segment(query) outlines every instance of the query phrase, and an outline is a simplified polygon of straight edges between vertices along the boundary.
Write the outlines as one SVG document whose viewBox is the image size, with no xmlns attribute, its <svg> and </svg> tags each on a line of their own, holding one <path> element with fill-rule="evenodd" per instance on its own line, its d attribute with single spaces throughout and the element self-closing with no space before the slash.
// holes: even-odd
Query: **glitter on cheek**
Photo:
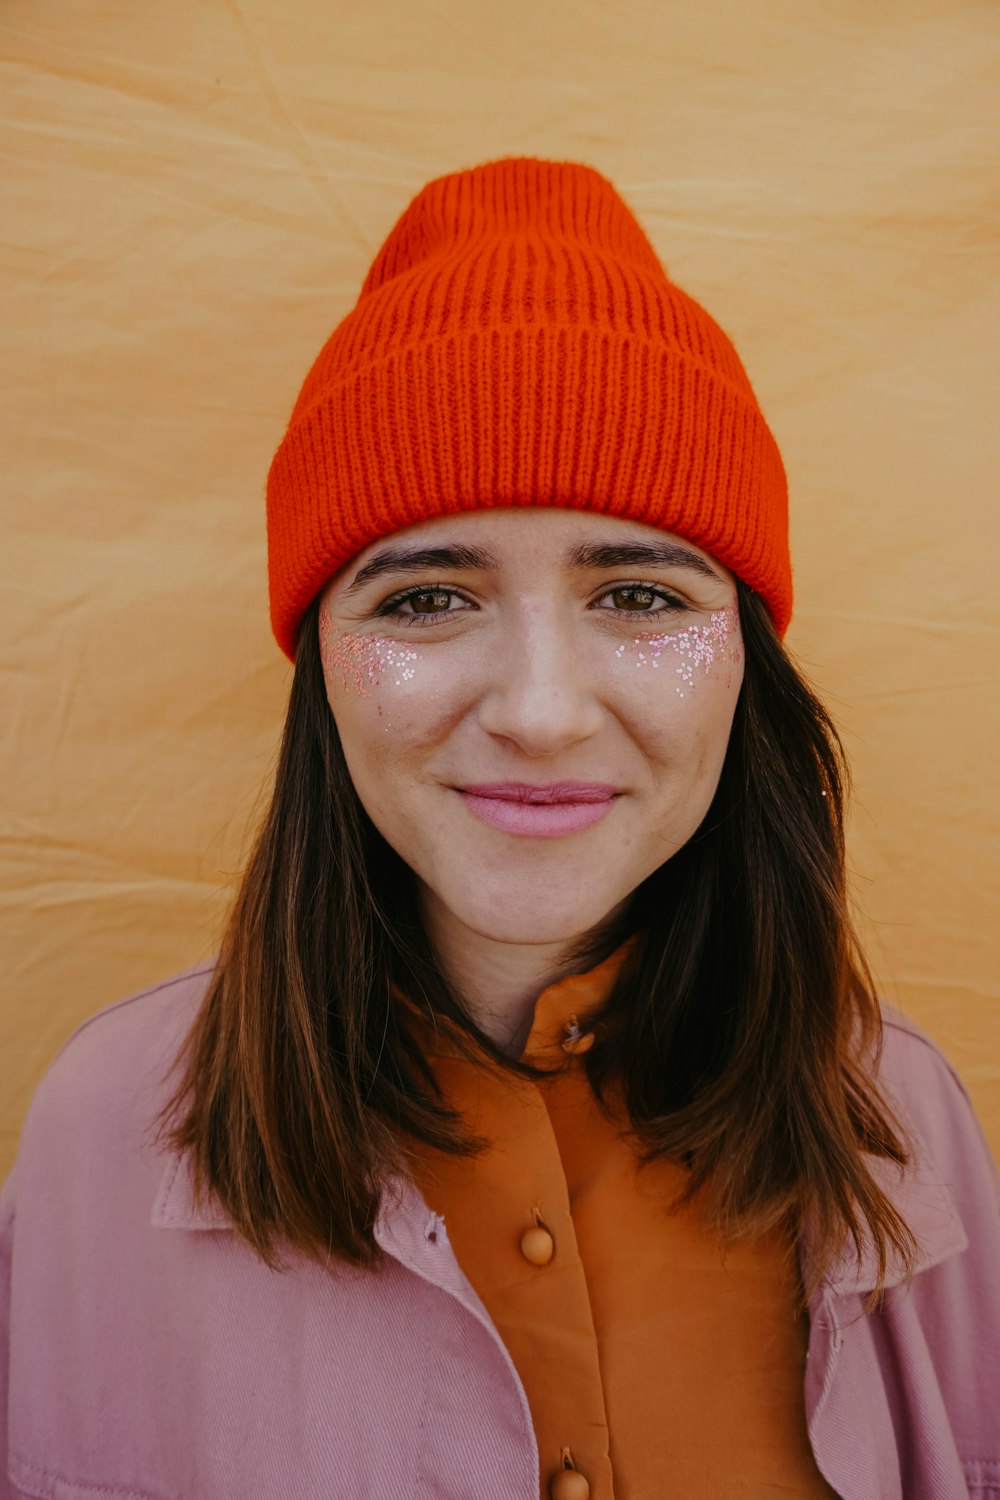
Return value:
<svg viewBox="0 0 1000 1500">
<path fill-rule="evenodd" d="M 685 689 L 692 689 L 699 675 L 706 675 L 721 663 L 741 664 L 743 657 L 739 625 L 738 606 L 734 603 L 724 609 L 712 612 L 707 625 L 693 625 L 675 634 L 645 634 L 634 637 L 631 643 L 621 643 L 614 652 L 616 658 L 625 660 L 627 652 L 632 654 L 632 664 L 637 669 L 644 668 L 659 669 L 662 659 L 667 666 L 675 659 L 674 673 L 682 679 L 676 690 L 680 697 L 685 697 Z"/>
<path fill-rule="evenodd" d="M 400 686 L 413 680 L 419 658 L 418 651 L 383 637 L 353 634 L 339 631 L 324 604 L 320 613 L 320 651 L 325 673 L 339 677 L 345 691 L 353 691 L 365 698 L 372 697 L 372 690 L 387 684 Z"/>
</svg>

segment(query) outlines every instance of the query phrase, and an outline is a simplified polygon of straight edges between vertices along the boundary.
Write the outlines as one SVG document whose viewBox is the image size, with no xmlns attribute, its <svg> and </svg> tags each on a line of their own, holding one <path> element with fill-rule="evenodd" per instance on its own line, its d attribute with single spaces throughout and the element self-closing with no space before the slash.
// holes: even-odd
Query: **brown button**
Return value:
<svg viewBox="0 0 1000 1500">
<path fill-rule="evenodd" d="M 568 1448 L 562 1448 L 562 1467 L 554 1473 L 549 1483 L 550 1500 L 587 1500 L 590 1495 L 590 1485 L 584 1475 L 575 1468 Z"/>
<path fill-rule="evenodd" d="M 530 1263 L 539 1267 L 547 1265 L 552 1259 L 554 1252 L 554 1240 L 550 1232 L 543 1225 L 537 1224 L 526 1230 L 520 1241 L 521 1252 Z"/>
<path fill-rule="evenodd" d="M 562 1047 L 566 1052 L 575 1054 L 587 1052 L 594 1044 L 595 1037 L 593 1032 L 581 1030 L 578 1024 L 577 1018 L 574 1014 L 564 1027 L 564 1037 L 562 1041 Z"/>
</svg>

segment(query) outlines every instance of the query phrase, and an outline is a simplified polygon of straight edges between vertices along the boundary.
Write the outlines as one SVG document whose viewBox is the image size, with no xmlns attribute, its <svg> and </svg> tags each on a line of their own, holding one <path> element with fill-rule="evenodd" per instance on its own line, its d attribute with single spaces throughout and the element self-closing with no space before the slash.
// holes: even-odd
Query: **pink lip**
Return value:
<svg viewBox="0 0 1000 1500">
<path fill-rule="evenodd" d="M 557 783 L 546 785 L 507 783 L 490 783 L 458 788 L 469 810 L 482 820 L 507 832 L 540 837 L 553 837 L 590 828 L 607 814 L 617 794 L 613 786 L 595 783 Z"/>
</svg>

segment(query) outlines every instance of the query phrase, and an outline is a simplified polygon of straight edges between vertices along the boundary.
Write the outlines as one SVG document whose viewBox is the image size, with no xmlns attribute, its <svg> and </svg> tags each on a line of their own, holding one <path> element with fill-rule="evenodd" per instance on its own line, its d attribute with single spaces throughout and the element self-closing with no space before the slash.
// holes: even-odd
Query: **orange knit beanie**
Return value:
<svg viewBox="0 0 1000 1500">
<path fill-rule="evenodd" d="M 787 483 L 780 454 L 731 340 L 701 306 L 669 280 L 644 232 L 609 180 L 588 165 L 527 157 L 501 159 L 431 180 L 411 201 L 375 257 L 354 308 L 331 334 L 310 368 L 267 476 L 267 520 L 271 623 L 278 644 L 293 662 L 298 624 L 312 599 L 336 571 L 375 539 L 425 519 L 473 509 L 522 506 L 584 509 L 646 523 L 685 536 L 719 560 L 762 596 L 782 637 L 791 616 L 792 588 L 787 532 Z"/>
</svg>

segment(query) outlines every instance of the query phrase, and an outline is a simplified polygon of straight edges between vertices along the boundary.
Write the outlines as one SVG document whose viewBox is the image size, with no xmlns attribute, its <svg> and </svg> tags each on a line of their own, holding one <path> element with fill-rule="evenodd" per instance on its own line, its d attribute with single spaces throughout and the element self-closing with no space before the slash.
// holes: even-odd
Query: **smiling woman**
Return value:
<svg viewBox="0 0 1000 1500">
<path fill-rule="evenodd" d="M 10 1281 L 7 1495 L 435 1500 L 712 1500 L 725 1495 L 921 1500 L 1000 1496 L 1000 1180 L 961 1081 L 933 1041 L 879 997 L 848 916 L 844 831 L 849 774 L 835 726 L 783 643 L 792 607 L 785 469 L 735 348 L 709 315 L 674 285 L 612 183 L 585 165 L 510 157 L 431 181 L 409 205 L 307 376 L 267 478 L 268 557 L 273 634 L 295 668 L 273 790 L 215 961 L 102 1011 L 68 1042 L 35 1095 L 0 1217 Z"/>
</svg>

